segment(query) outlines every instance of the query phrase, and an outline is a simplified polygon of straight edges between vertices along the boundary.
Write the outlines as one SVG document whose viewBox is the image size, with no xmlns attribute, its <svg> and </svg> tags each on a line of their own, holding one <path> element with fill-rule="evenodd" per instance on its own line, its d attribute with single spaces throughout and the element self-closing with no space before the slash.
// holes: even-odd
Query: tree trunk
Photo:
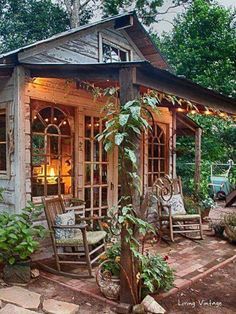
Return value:
<svg viewBox="0 0 236 314">
<path fill-rule="evenodd" d="M 121 271 L 121 277 L 120 275 L 121 282 L 120 303 L 134 304 L 138 302 L 138 285 L 136 276 L 137 274 L 137 261 L 135 260 L 129 245 L 126 241 L 126 237 L 128 236 L 127 227 L 134 229 L 133 225 L 122 227 L 121 236 L 121 268 L 125 271 Z M 120 87 L 120 98 L 121 106 L 130 100 L 137 98 L 138 94 L 139 88 L 133 84 L 133 80 L 135 73 L 135 69 L 129 68 L 122 68 L 119 75 Z M 135 187 L 130 191 L 130 186 L 127 181 L 123 179 L 121 189 L 121 196 L 131 196 L 133 207 L 137 213 L 140 209 L 140 194 Z M 136 149 L 135 153 L 137 158 L 137 164 L 140 165 L 140 138 L 136 137 L 135 139 L 132 139 L 133 143 L 136 144 Z M 129 170 L 127 164 L 123 164 L 121 168 L 121 177 L 124 178 L 126 177 Z M 125 205 L 124 203 L 121 205 Z"/>
</svg>

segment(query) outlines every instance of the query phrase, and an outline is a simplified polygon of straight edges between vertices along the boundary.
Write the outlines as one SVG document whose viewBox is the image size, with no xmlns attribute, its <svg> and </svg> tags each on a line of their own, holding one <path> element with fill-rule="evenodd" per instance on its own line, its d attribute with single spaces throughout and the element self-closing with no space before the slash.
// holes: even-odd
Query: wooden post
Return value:
<svg viewBox="0 0 236 314">
<path fill-rule="evenodd" d="M 26 203 L 26 188 L 25 184 L 26 180 L 25 155 L 26 154 L 25 147 L 25 72 L 24 67 L 18 66 L 14 69 L 14 123 L 15 127 L 14 132 L 14 161 L 15 183 L 15 211 L 18 212 L 25 207 Z"/>
<path fill-rule="evenodd" d="M 199 192 L 201 176 L 201 140 L 202 130 L 201 128 L 197 128 L 195 132 L 195 178 L 194 176 L 195 184 L 195 193 L 197 194 Z"/>
<path fill-rule="evenodd" d="M 172 178 L 176 178 L 176 127 L 176 121 L 177 117 L 176 115 L 176 111 L 174 108 L 172 111 L 172 151 L 171 149 L 172 153 Z"/>
<path fill-rule="evenodd" d="M 124 226 L 121 231 L 121 268 L 125 271 L 121 271 L 120 277 L 121 281 L 120 302 L 128 304 L 135 304 L 138 297 L 138 287 L 136 275 L 137 271 L 137 265 L 135 262 L 129 243 L 126 242 L 126 238 L 129 234 Z M 128 101 L 137 98 L 139 91 L 139 87 L 134 85 L 135 80 L 136 68 L 122 68 L 119 73 L 120 93 L 120 99 L 121 105 L 126 103 Z M 137 189 L 133 189 L 132 195 L 132 202 L 134 207 L 138 212 L 140 209 L 140 194 Z M 140 138 L 137 137 L 134 139 L 136 148 L 135 154 L 137 159 L 137 164 L 140 165 Z M 130 189 L 129 185 L 122 181 L 121 190 L 121 195 L 128 195 Z M 122 167 L 120 176 L 125 177 L 127 170 Z"/>
</svg>

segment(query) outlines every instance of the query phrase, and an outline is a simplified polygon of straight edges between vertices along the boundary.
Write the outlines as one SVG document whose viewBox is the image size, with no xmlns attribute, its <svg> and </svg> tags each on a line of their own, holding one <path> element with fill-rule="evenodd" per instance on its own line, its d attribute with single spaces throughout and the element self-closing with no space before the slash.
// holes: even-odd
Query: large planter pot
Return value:
<svg viewBox="0 0 236 314">
<path fill-rule="evenodd" d="M 28 261 L 20 261 L 16 263 L 13 265 L 6 264 L 3 269 L 3 279 L 6 283 L 11 284 L 25 284 L 29 283 L 30 279 L 31 279 L 31 275 L 30 260 L 26 260 Z"/>
<path fill-rule="evenodd" d="M 225 231 L 226 235 L 231 242 L 236 242 L 236 226 L 228 225 L 225 226 Z"/>
<path fill-rule="evenodd" d="M 108 275 L 110 274 L 104 273 L 103 274 L 102 269 L 101 264 L 98 268 L 96 275 L 96 280 L 102 294 L 108 299 L 114 300 L 118 300 L 119 299 L 120 291 L 120 278 L 118 277 Z"/>
</svg>

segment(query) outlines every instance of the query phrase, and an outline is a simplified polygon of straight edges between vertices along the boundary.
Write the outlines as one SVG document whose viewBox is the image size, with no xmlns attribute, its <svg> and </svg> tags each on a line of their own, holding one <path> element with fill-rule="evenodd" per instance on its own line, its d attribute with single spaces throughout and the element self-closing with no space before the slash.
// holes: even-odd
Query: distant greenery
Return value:
<svg viewBox="0 0 236 314">
<path fill-rule="evenodd" d="M 69 20 L 65 12 L 60 8 L 58 4 L 54 3 L 50 0 L 0 0 L 0 52 L 6 52 L 36 41 L 47 38 L 59 32 L 61 32 L 69 28 Z"/>
<path fill-rule="evenodd" d="M 216 1 L 194 0 L 186 12 L 180 15 L 175 19 L 173 30 L 169 33 L 164 34 L 163 38 L 159 39 L 155 36 L 157 42 L 169 62 L 178 75 L 183 75 L 187 78 L 192 80 L 204 86 L 215 90 L 227 95 L 236 96 L 236 60 L 235 56 L 236 50 L 236 24 L 235 20 L 236 10 L 229 10 L 222 6 L 218 5 Z"/>
<path fill-rule="evenodd" d="M 235 10 L 228 10 L 221 6 L 217 5 L 217 1 L 194 0 L 186 12 L 180 15 L 175 19 L 173 30 L 169 33 L 165 33 L 162 38 L 158 38 L 157 35 L 153 35 L 155 41 L 165 55 L 169 63 L 178 75 L 184 75 L 185 77 L 206 87 L 230 96 L 236 96 L 236 57 L 235 59 L 236 45 Z M 234 122 L 225 120 L 214 116 L 192 115 L 191 118 L 197 122 L 203 129 L 202 144 L 202 163 L 201 198 L 207 197 L 210 172 L 210 164 L 213 162 L 227 163 L 228 159 L 233 159 L 236 163 L 236 127 Z M 177 141 L 177 173 L 182 176 L 184 189 L 187 194 L 192 194 L 194 190 L 194 166 L 188 165 L 188 163 L 194 163 L 195 150 L 193 137 L 180 137 Z"/>
</svg>

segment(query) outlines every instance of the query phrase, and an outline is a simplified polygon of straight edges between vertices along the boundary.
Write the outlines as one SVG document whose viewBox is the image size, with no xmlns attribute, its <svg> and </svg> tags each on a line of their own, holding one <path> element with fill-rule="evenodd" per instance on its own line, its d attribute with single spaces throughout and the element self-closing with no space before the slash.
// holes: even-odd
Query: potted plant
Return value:
<svg viewBox="0 0 236 314">
<path fill-rule="evenodd" d="M 225 227 L 225 233 L 230 241 L 232 242 L 236 242 L 236 213 L 231 213 L 226 215 L 225 215 L 224 219 Z"/>
<path fill-rule="evenodd" d="M 147 254 L 141 260 L 140 280 L 141 282 L 141 292 L 142 298 L 149 294 L 158 293 L 162 291 L 166 291 L 170 290 L 173 286 L 174 278 L 174 270 L 170 268 L 167 262 L 168 256 L 163 257 L 159 254 L 155 255 L 151 255 Z"/>
<path fill-rule="evenodd" d="M 116 300 L 119 298 L 120 286 L 120 263 L 119 265 L 120 260 L 121 248 L 120 243 L 114 243 L 113 245 L 109 247 L 106 251 L 100 258 L 100 265 L 98 268 L 96 276 L 96 280 L 99 287 L 104 296 L 109 299 Z"/>
<path fill-rule="evenodd" d="M 161 255 L 155 255 L 153 256 L 149 254 L 141 254 L 140 257 L 138 278 L 142 297 L 144 297 L 148 294 L 153 293 L 158 293 L 161 291 L 166 291 L 170 289 L 173 285 L 174 279 L 174 271 L 170 267 L 166 261 L 168 258 L 167 256 L 163 258 Z M 121 251 L 120 244 L 116 243 L 105 251 L 107 252 L 102 256 L 101 263 L 98 269 L 96 278 L 101 291 L 105 296 L 106 298 L 116 300 L 119 298 L 120 286 L 120 273 L 121 269 L 120 262 L 120 257 Z"/>
<path fill-rule="evenodd" d="M 3 278 L 6 283 L 21 283 L 23 284 L 29 282 L 30 278 L 30 257 L 37 249 L 39 245 L 38 239 L 44 237 L 45 233 L 45 228 L 40 225 L 38 226 L 34 224 L 34 220 L 42 213 L 42 206 L 36 206 L 30 202 L 28 206 L 23 209 L 20 214 L 12 214 L 5 212 L 0 214 L 0 261 L 2 261 L 4 265 L 3 270 Z"/>
</svg>

